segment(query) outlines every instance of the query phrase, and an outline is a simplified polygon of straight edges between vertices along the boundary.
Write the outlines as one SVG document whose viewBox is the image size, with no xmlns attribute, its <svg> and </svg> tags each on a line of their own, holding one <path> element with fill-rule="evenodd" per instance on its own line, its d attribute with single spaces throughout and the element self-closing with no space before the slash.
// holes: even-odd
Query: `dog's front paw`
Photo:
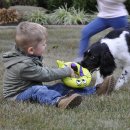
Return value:
<svg viewBox="0 0 130 130">
<path fill-rule="evenodd" d="M 114 90 L 119 90 L 120 88 L 121 87 L 115 86 Z"/>
<path fill-rule="evenodd" d="M 117 82 L 115 88 L 113 89 L 118 90 L 121 88 L 122 88 L 123 84 L 122 84 L 119 82 Z"/>
</svg>

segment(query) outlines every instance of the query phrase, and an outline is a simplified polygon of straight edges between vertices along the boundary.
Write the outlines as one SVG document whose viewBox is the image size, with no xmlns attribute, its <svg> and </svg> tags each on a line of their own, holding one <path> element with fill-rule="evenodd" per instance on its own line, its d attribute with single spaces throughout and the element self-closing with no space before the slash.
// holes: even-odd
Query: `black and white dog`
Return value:
<svg viewBox="0 0 130 130">
<path fill-rule="evenodd" d="M 120 67 L 122 68 L 122 72 L 116 83 L 115 89 L 118 89 L 123 86 L 124 83 L 127 83 L 130 78 L 130 32 L 129 28 L 124 28 L 126 29 L 122 29 L 114 30 L 110 32 L 103 38 L 97 42 L 91 45 L 89 49 L 84 53 L 84 57 L 82 61 L 81 60 L 81 65 L 91 71 L 93 71 L 97 68 L 99 68 L 99 70 L 97 74 L 96 84 L 101 83 L 106 76 L 113 74 L 114 70 L 118 67 Z"/>
</svg>

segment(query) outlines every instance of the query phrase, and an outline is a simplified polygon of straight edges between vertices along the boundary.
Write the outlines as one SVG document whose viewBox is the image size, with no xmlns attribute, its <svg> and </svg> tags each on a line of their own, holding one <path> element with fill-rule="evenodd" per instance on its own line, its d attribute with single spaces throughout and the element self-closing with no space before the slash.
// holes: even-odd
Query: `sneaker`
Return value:
<svg viewBox="0 0 130 130">
<path fill-rule="evenodd" d="M 96 91 L 97 95 L 107 95 L 112 94 L 110 93 L 114 90 L 115 84 L 115 80 L 113 76 L 114 75 L 109 75 L 111 76 L 107 76 L 104 80 L 103 83 L 97 85 L 96 87 Z"/>
<path fill-rule="evenodd" d="M 66 96 L 61 97 L 57 104 L 58 109 L 59 108 L 66 109 L 72 109 L 80 105 L 82 101 L 82 96 L 76 93 L 73 94 L 69 95 L 71 94 L 64 95 Z"/>
</svg>

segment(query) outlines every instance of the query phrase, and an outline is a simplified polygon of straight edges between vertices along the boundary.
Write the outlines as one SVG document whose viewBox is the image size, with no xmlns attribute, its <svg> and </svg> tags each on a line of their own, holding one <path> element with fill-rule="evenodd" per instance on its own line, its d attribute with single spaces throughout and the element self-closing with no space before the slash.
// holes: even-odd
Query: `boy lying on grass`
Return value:
<svg viewBox="0 0 130 130">
<path fill-rule="evenodd" d="M 39 24 L 30 22 L 22 22 L 17 26 L 16 30 L 16 34 L 15 39 L 16 44 L 14 48 L 10 51 L 3 54 L 3 59 L 4 65 L 6 69 L 5 70 L 3 85 L 3 94 L 5 98 L 6 99 L 20 101 L 33 101 L 37 102 L 41 104 L 52 105 L 54 105 L 60 108 L 66 109 L 67 108 L 72 108 L 76 107 L 81 104 L 82 98 L 81 94 L 82 95 L 99 94 L 97 95 L 105 94 L 109 94 L 112 92 L 114 85 L 114 80 L 113 76 L 110 76 L 105 79 L 103 83 L 93 87 L 87 87 L 83 89 L 73 89 L 68 87 L 61 83 L 58 83 L 50 86 L 46 85 L 43 85 L 42 82 L 47 82 L 56 80 L 61 79 L 65 77 L 69 77 L 73 76 L 74 72 L 72 68 L 68 66 L 67 66 L 63 68 L 57 68 L 53 69 L 53 68 L 44 67 L 42 63 L 42 55 L 44 55 L 46 46 L 47 36 L 47 29 Z"/>
</svg>

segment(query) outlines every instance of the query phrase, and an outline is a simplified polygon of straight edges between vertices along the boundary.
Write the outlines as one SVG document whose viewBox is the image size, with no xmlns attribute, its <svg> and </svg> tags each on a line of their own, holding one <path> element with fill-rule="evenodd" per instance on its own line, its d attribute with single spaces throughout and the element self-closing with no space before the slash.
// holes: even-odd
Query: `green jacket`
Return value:
<svg viewBox="0 0 130 130">
<path fill-rule="evenodd" d="M 3 94 L 5 98 L 10 97 L 12 97 L 16 95 L 30 87 L 34 85 L 42 84 L 42 82 L 47 82 L 64 78 L 65 77 L 70 76 L 71 74 L 70 68 L 66 67 L 61 69 L 59 68 L 54 69 L 46 67 L 43 67 L 42 62 L 42 57 L 37 57 L 27 56 L 23 54 L 18 50 L 16 49 L 14 49 L 11 51 L 3 54 L 3 60 L 5 68 L 4 78 L 3 85 Z"/>
</svg>

